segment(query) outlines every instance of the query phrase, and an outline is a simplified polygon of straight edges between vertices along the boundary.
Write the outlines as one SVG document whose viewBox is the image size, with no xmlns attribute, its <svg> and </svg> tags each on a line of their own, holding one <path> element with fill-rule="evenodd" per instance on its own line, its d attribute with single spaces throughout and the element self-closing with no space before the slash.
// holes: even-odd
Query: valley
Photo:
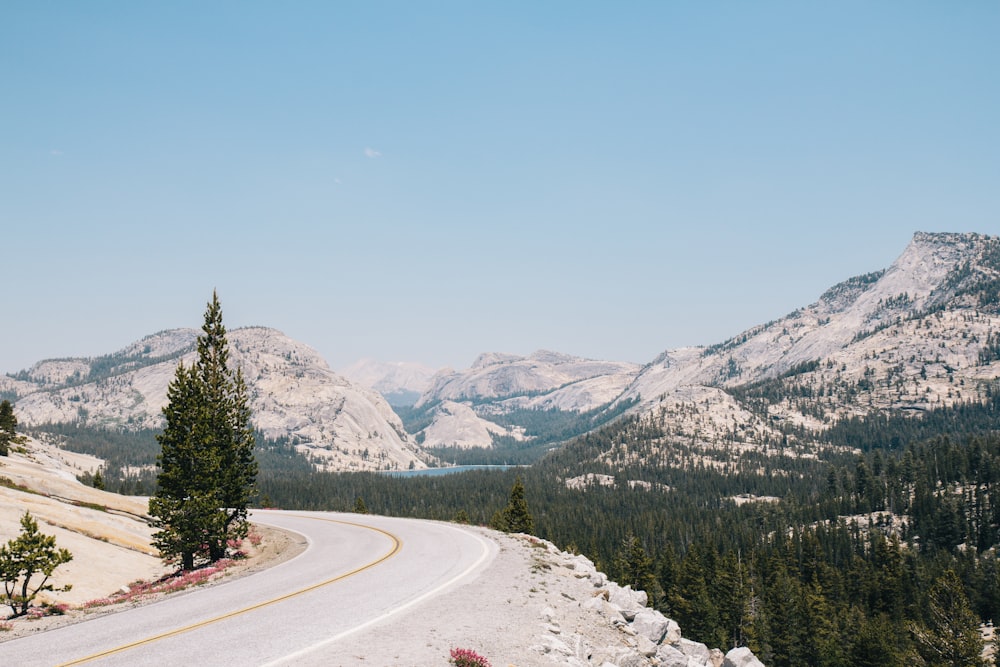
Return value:
<svg viewBox="0 0 1000 667">
<path fill-rule="evenodd" d="M 362 376 L 386 396 L 332 372 L 313 350 L 270 328 L 233 330 L 234 357 L 247 375 L 258 438 L 260 504 L 290 509 L 350 511 L 362 504 L 370 513 L 490 525 L 519 477 L 536 521 L 536 534 L 571 552 L 581 552 L 621 583 L 648 591 L 652 605 L 670 615 L 695 639 L 716 646 L 749 645 L 767 665 L 911 665 L 949 634 L 928 611 L 950 599 L 950 614 L 976 626 L 1000 616 L 1000 485 L 1000 240 L 980 234 L 916 234 L 892 266 L 843 281 L 784 317 L 751 328 L 717 344 L 668 350 L 644 364 L 588 360 L 543 350 L 526 356 L 485 352 L 469 369 L 401 374 L 398 366 Z M 108 489 L 147 494 L 154 479 L 155 432 L 170 375 L 177 360 L 191 354 L 194 331 L 174 330 L 153 335 L 119 352 L 97 359 L 48 360 L 0 381 L 0 392 L 14 403 L 25 430 L 38 440 L 102 457 Z M 454 463 L 528 466 L 441 476 L 400 478 L 379 473 L 418 470 Z"/>
</svg>

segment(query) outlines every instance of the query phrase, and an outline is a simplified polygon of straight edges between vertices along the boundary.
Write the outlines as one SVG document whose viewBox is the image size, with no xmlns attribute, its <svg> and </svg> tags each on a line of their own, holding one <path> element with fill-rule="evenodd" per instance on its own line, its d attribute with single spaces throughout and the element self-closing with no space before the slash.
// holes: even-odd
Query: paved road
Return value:
<svg viewBox="0 0 1000 667">
<path fill-rule="evenodd" d="M 352 514 L 257 511 L 252 520 L 299 532 L 308 538 L 308 548 L 296 558 L 262 572 L 211 587 L 173 595 L 160 602 L 0 644 L 0 664 L 24 667 L 58 665 L 244 665 L 293 665 L 335 650 L 337 640 L 378 623 L 390 624 L 404 612 L 419 609 L 419 604 L 480 573 L 496 553 L 495 543 L 450 524 Z"/>
</svg>

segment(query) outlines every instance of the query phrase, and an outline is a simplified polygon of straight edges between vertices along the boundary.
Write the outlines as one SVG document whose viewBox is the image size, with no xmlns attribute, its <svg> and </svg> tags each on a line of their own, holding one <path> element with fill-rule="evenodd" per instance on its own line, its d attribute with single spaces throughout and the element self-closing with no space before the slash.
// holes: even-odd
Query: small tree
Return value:
<svg viewBox="0 0 1000 667">
<path fill-rule="evenodd" d="M 928 594 L 926 626 L 911 625 L 911 630 L 916 640 L 918 651 L 930 667 L 979 667 L 986 664 L 982 657 L 983 641 L 979 632 L 980 621 L 972 609 L 958 575 L 952 570 L 947 570 L 932 586 Z"/>
<path fill-rule="evenodd" d="M 4 597 L 3 604 L 10 606 L 13 612 L 12 617 L 18 617 L 26 614 L 32 602 L 41 591 L 52 591 L 56 590 L 48 581 L 56 567 L 71 560 L 73 556 L 67 549 L 56 549 L 54 536 L 48 536 L 40 533 L 36 521 L 26 511 L 20 522 L 22 529 L 19 536 L 0 547 L 0 571 L 4 584 Z M 32 579 L 36 575 L 41 575 L 42 579 L 33 586 Z M 66 591 L 70 589 L 70 584 L 57 590 Z"/>
<path fill-rule="evenodd" d="M 362 497 L 358 496 L 355 503 L 354 509 L 354 513 L 364 514 L 368 514 L 368 509 Z"/>
<path fill-rule="evenodd" d="M 0 455 L 5 456 L 9 455 L 10 445 L 26 443 L 26 437 L 17 435 L 17 420 L 13 410 L 13 406 L 10 401 L 6 399 L 0 402 Z"/>
<path fill-rule="evenodd" d="M 509 501 L 505 508 L 495 513 L 491 520 L 490 525 L 495 529 L 510 532 L 532 534 L 534 530 L 534 520 L 529 510 L 525 497 L 525 490 L 520 477 L 518 475 L 511 490 Z"/>
<path fill-rule="evenodd" d="M 644 590 L 648 595 L 648 602 L 651 606 L 663 596 L 663 592 L 656 575 L 653 559 L 648 556 L 640 539 L 630 534 L 623 542 L 615 560 L 615 564 L 618 571 L 618 583 L 622 585 L 630 585 L 633 590 Z"/>
</svg>

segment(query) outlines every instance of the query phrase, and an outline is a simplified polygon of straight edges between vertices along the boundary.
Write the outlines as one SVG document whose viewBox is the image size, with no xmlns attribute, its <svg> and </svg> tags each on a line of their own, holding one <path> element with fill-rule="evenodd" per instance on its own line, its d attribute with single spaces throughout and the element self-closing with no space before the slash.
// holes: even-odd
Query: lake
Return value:
<svg viewBox="0 0 1000 667">
<path fill-rule="evenodd" d="M 477 470 L 498 470 L 502 471 L 517 466 L 507 465 L 460 465 L 457 466 L 401 471 L 388 471 L 383 473 L 391 476 L 398 477 L 435 476 L 439 476 L 470 471 Z"/>
</svg>

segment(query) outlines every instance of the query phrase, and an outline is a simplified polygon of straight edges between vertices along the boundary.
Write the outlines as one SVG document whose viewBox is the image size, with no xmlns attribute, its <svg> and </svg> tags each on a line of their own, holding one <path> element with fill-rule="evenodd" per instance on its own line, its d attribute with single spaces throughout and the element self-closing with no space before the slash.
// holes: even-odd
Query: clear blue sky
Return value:
<svg viewBox="0 0 1000 667">
<path fill-rule="evenodd" d="M 0 372 L 15 372 L 43 358 L 105 354 L 160 329 L 200 326 L 205 305 L 217 288 L 228 328 L 256 324 L 274 327 L 318 349 L 335 369 L 364 356 L 465 368 L 484 350 L 526 354 L 543 347 L 586 357 L 647 362 L 667 348 L 716 342 L 805 305 L 841 279 L 889 266 L 917 231 L 1000 231 L 1000 2 L 964 2 L 511 2 L 183 2 L 5 0 L 0 7 L 0 210 L 4 315 L 0 325 Z"/>
</svg>

